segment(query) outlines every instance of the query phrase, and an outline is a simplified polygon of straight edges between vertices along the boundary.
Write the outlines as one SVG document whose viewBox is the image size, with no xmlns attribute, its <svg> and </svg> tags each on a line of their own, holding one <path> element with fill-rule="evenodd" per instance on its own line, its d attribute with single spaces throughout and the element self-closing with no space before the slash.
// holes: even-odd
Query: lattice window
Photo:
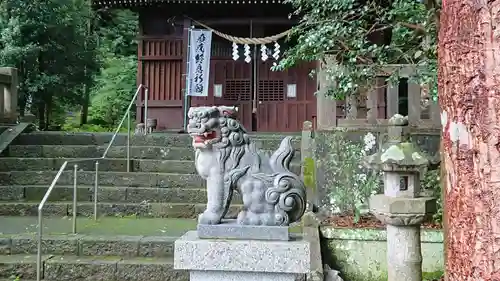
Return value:
<svg viewBox="0 0 500 281">
<path fill-rule="evenodd" d="M 251 100 L 251 84 L 250 80 L 246 79 L 229 79 L 225 81 L 225 88 L 223 94 L 224 100 L 241 101 L 247 101 Z"/>
<path fill-rule="evenodd" d="M 258 82 L 258 93 L 259 101 L 282 101 L 284 100 L 285 92 L 284 81 L 280 80 L 262 80 Z"/>
</svg>

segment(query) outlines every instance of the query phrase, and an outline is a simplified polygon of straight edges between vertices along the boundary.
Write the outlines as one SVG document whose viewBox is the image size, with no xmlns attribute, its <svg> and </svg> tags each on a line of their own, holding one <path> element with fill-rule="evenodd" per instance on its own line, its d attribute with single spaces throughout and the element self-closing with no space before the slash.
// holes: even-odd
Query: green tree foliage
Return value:
<svg viewBox="0 0 500 281">
<path fill-rule="evenodd" d="M 97 124 L 106 127 L 115 127 L 124 114 L 135 92 L 136 86 L 137 56 L 137 48 L 138 16 L 133 12 L 126 10 L 114 11 L 108 15 L 110 19 L 102 22 L 99 30 L 100 40 L 100 53 L 104 63 L 99 75 L 96 76 L 96 83 L 91 94 L 90 123 Z"/>
<path fill-rule="evenodd" d="M 301 17 L 300 23 L 292 29 L 291 37 L 296 43 L 285 54 L 283 59 L 278 66 L 278 70 L 290 67 L 303 60 L 308 61 L 314 61 L 319 60 L 325 62 L 333 60 L 335 63 L 328 63 L 325 69 L 329 80 L 336 82 L 336 87 L 329 88 L 329 94 L 341 99 L 362 89 L 366 89 L 371 83 L 370 79 L 380 73 L 384 73 L 383 66 L 390 64 L 414 64 L 418 66 L 416 75 L 410 79 L 417 79 L 418 83 L 428 85 L 432 94 L 437 95 L 437 84 L 436 61 L 437 54 L 436 41 L 436 21 L 439 3 L 434 0 L 426 0 L 422 2 L 414 0 L 286 0 L 296 8 L 295 14 Z M 397 70 L 387 74 L 392 81 L 399 79 Z"/>
<path fill-rule="evenodd" d="M 120 56 L 132 56 L 137 54 L 137 38 L 139 22 L 137 13 L 127 10 L 113 10 L 107 15 L 103 15 L 99 24 L 99 33 L 101 54 L 111 53 Z"/>
<path fill-rule="evenodd" d="M 18 67 L 20 76 L 21 113 L 24 109 L 24 105 L 30 106 L 38 118 L 42 129 L 46 129 L 50 123 L 52 113 L 63 108 L 81 104 L 83 95 L 82 88 L 84 84 L 91 85 L 93 74 L 98 70 L 99 64 L 97 58 L 96 37 L 89 30 L 89 22 L 94 16 L 88 1 L 84 0 L 3 0 L 0 4 L 0 65 Z"/>
<path fill-rule="evenodd" d="M 113 56 L 105 59 L 105 64 L 100 74 L 96 78 L 96 86 L 92 92 L 90 112 L 91 123 L 107 127 L 112 127 L 117 126 L 132 98 L 136 87 L 136 76 L 137 64 L 135 56 Z"/>
</svg>

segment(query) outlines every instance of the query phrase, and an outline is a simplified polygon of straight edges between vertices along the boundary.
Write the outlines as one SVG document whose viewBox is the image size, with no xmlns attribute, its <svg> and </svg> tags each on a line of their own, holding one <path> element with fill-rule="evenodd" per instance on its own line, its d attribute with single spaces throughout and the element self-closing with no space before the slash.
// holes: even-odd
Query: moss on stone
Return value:
<svg viewBox="0 0 500 281">
<path fill-rule="evenodd" d="M 385 145 L 381 151 L 367 157 L 366 160 L 367 164 L 373 168 L 379 168 L 386 164 L 391 164 L 409 168 L 416 167 L 425 166 L 429 165 L 429 157 L 417 147 L 417 146 L 410 142 L 404 142 L 402 143 L 389 143 Z"/>
<path fill-rule="evenodd" d="M 386 231 L 381 229 L 358 229 L 336 228 L 329 226 L 322 226 L 320 230 L 325 240 L 322 244 L 325 248 L 323 250 L 335 266 L 331 268 L 339 269 L 346 281 L 372 281 L 387 280 L 386 241 Z M 443 236 L 442 231 L 436 230 L 428 230 L 422 229 L 421 235 L 422 245 L 423 267 L 425 280 L 431 280 L 436 276 L 440 277 L 443 267 Z"/>
<path fill-rule="evenodd" d="M 381 274 L 377 276 L 371 277 L 360 276 L 359 274 L 352 274 L 344 275 L 344 280 L 351 281 L 387 281 L 388 279 L 387 272 L 382 272 Z M 445 272 L 441 271 L 438 271 L 434 272 L 423 272 L 422 275 L 422 280 L 425 281 L 430 281 L 437 280 L 443 276 Z"/>
<path fill-rule="evenodd" d="M 427 281 L 428 280 L 435 280 L 441 278 L 444 274 L 444 272 L 442 271 L 436 271 L 432 272 L 423 272 L 423 280 Z"/>
<path fill-rule="evenodd" d="M 337 228 L 330 226 L 321 226 L 320 231 L 323 237 L 327 239 L 350 240 L 373 241 L 386 241 L 387 237 L 386 230 L 384 229 L 373 229 L 365 228 L 367 229 L 357 228 Z M 441 230 L 425 229 L 421 229 L 421 241 L 424 243 L 442 243 L 444 238 L 443 237 L 443 233 Z"/>
</svg>

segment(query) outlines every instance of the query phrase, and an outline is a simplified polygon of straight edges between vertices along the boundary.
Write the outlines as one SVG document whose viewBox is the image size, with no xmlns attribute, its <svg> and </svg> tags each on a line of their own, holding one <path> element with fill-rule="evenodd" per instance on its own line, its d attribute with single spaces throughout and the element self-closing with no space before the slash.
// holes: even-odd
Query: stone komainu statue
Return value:
<svg viewBox="0 0 500 281">
<path fill-rule="evenodd" d="M 291 137 L 284 138 L 279 147 L 270 157 L 257 150 L 243 126 L 235 117 L 237 109 L 232 107 L 191 107 L 188 113 L 188 132 L 193 138 L 192 144 L 195 150 L 195 163 L 197 171 L 203 179 L 207 180 L 207 208 L 199 217 L 199 224 L 219 224 L 228 211 L 234 189 L 241 194 L 243 201 L 243 207 L 237 218 L 238 224 L 253 225 L 286 226 L 299 220 L 304 213 L 306 206 L 306 195 L 305 186 L 300 178 L 289 170 L 289 165 L 294 155 L 294 151 L 291 141 Z"/>
</svg>

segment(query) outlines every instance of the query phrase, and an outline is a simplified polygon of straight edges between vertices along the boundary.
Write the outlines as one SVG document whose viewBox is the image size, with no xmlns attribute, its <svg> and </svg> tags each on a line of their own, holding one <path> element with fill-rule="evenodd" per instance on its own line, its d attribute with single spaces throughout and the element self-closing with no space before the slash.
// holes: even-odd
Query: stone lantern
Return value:
<svg viewBox="0 0 500 281">
<path fill-rule="evenodd" d="M 380 151 L 373 155 L 367 156 L 365 160 L 365 165 L 370 168 L 383 171 L 384 193 L 372 196 L 369 201 L 370 211 L 381 221 L 387 225 L 387 247 L 388 281 L 422 281 L 422 260 L 420 234 L 420 226 L 422 222 L 436 212 L 436 200 L 432 197 L 421 197 L 420 182 L 420 173 L 426 170 L 430 163 L 429 157 L 409 140 L 408 123 L 407 117 L 397 114 L 389 120 L 388 142 L 384 145 Z"/>
</svg>

